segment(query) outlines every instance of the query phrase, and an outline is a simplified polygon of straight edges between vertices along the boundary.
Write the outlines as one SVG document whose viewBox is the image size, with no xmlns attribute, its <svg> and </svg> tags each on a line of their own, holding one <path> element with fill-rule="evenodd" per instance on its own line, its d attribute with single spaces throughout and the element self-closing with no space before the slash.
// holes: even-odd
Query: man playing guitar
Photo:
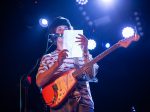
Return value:
<svg viewBox="0 0 150 112">
<path fill-rule="evenodd" d="M 65 49 L 61 49 L 63 48 L 63 38 L 61 37 L 56 38 L 56 42 L 57 48 L 52 52 L 48 54 L 44 55 L 41 61 L 36 78 L 36 83 L 39 88 L 41 88 L 41 91 L 44 99 L 46 103 L 50 108 L 50 112 L 94 112 L 94 103 L 91 94 L 89 82 L 95 82 L 96 80 L 96 75 L 98 70 L 98 66 L 96 63 L 89 65 L 83 69 L 81 71 L 80 68 L 85 64 L 92 60 L 92 56 L 89 52 L 87 46 L 88 46 L 88 42 L 87 38 L 83 35 L 79 34 L 79 35 L 76 42 L 80 45 L 81 45 L 83 52 L 83 57 L 79 58 L 67 58 L 67 52 L 69 52 Z M 69 20 L 63 17 L 57 17 L 51 25 L 50 28 L 50 33 L 54 34 L 58 34 L 62 35 L 65 29 L 66 30 L 70 30 L 74 28 L 70 24 Z"/>
</svg>

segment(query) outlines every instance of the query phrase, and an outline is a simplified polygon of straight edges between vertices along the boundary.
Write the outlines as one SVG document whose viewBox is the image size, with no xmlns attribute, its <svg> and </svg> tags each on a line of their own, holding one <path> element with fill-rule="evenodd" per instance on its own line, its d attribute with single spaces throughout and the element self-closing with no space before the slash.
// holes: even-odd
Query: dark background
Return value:
<svg viewBox="0 0 150 112">
<path fill-rule="evenodd" d="M 41 17 L 44 17 L 48 19 L 50 24 L 56 16 L 64 16 L 70 20 L 75 29 L 83 29 L 86 36 L 93 39 L 97 42 L 97 47 L 90 52 L 94 57 L 107 49 L 103 46 L 105 42 L 109 42 L 114 45 L 118 40 L 122 39 L 121 34 L 121 29 L 127 25 L 136 25 L 137 21 L 136 22 L 134 13 L 137 12 L 140 19 L 142 30 L 137 31 L 139 34 L 144 33 L 138 42 L 134 42 L 126 49 L 120 48 L 110 54 L 98 63 L 100 67 L 97 77 L 100 81 L 97 83 L 91 83 L 91 88 L 92 94 L 95 104 L 95 112 L 131 112 L 131 107 L 134 106 L 137 112 L 150 112 L 150 52 L 149 23 L 150 18 L 149 13 L 149 2 L 145 0 L 117 0 L 115 6 L 104 9 L 101 3 L 98 4 L 98 0 L 89 0 L 87 5 L 83 6 L 83 10 L 79 10 L 80 6 L 76 4 L 75 0 L 16 0 L 10 1 L 6 0 L 1 3 L 0 10 L 1 13 L 0 20 L 1 31 L 0 36 L 1 42 L 0 46 L 1 50 L 0 60 L 1 70 L 1 82 L 0 80 L 1 88 L 1 109 L 5 112 L 9 111 L 18 112 L 20 103 L 20 80 L 23 76 L 22 91 L 22 111 L 24 112 L 26 106 L 27 112 L 42 112 L 45 108 L 39 91 L 35 85 L 35 77 L 38 65 L 36 66 L 37 61 L 42 56 L 45 51 L 47 40 L 47 28 L 42 28 L 38 22 Z M 96 23 L 91 26 L 88 25 L 88 22 L 82 14 L 85 10 L 91 21 L 93 21 L 98 18 L 109 17 L 110 21 L 106 22 L 97 26 Z M 31 76 L 31 84 L 27 84 L 25 80 L 27 76 Z M 29 94 L 25 95 L 26 91 Z M 31 68 L 35 67 L 35 69 Z"/>
</svg>

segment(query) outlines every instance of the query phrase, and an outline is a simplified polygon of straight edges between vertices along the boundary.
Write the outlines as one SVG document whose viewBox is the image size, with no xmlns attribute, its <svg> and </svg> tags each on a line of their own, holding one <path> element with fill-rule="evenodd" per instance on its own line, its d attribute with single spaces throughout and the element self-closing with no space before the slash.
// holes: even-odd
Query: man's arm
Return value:
<svg viewBox="0 0 150 112">
<path fill-rule="evenodd" d="M 50 78 L 51 80 L 54 76 L 54 74 L 57 70 L 62 64 L 64 59 L 68 56 L 66 52 L 68 51 L 65 49 L 61 51 L 60 52 L 58 55 L 58 57 L 57 61 L 53 62 L 55 63 L 52 62 L 52 66 L 48 68 L 47 66 L 49 66 L 45 63 L 47 62 L 43 60 L 44 61 L 41 61 L 40 67 L 44 66 L 45 66 L 45 68 L 43 67 L 44 69 L 43 70 L 39 70 L 36 78 L 36 83 L 38 87 L 42 87 L 43 86 L 50 81 Z M 40 72 L 41 71 L 43 72 Z"/>
<path fill-rule="evenodd" d="M 54 74 L 57 70 L 59 66 L 57 60 L 50 68 L 42 73 L 37 74 L 36 79 L 36 83 L 39 88 L 43 86 L 48 82 L 49 82 L 49 81 L 54 75 Z"/>
</svg>

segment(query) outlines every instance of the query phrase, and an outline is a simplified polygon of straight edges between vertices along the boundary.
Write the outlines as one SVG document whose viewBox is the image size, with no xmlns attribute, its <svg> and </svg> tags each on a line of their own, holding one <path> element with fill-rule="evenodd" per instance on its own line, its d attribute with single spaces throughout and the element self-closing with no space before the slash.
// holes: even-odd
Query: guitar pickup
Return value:
<svg viewBox="0 0 150 112">
<path fill-rule="evenodd" d="M 56 84 L 55 84 L 53 85 L 52 86 L 53 90 L 56 91 L 58 90 L 58 88 Z"/>
</svg>

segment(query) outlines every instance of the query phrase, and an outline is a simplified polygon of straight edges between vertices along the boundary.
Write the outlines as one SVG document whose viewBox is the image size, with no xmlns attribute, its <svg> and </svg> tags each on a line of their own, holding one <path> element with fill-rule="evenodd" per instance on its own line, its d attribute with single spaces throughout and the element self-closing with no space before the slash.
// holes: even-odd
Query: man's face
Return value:
<svg viewBox="0 0 150 112">
<path fill-rule="evenodd" d="M 69 28 L 65 25 L 61 25 L 57 27 L 56 28 L 56 33 L 59 34 L 63 34 L 64 32 L 64 30 L 68 30 Z M 58 37 L 57 40 L 57 47 L 58 45 L 60 49 L 60 46 L 62 49 L 63 39 L 62 37 Z"/>
<path fill-rule="evenodd" d="M 64 25 L 59 25 L 61 26 L 56 27 L 56 33 L 59 34 L 63 34 L 64 32 L 64 30 L 68 30 L 69 29 L 68 26 Z"/>
</svg>

